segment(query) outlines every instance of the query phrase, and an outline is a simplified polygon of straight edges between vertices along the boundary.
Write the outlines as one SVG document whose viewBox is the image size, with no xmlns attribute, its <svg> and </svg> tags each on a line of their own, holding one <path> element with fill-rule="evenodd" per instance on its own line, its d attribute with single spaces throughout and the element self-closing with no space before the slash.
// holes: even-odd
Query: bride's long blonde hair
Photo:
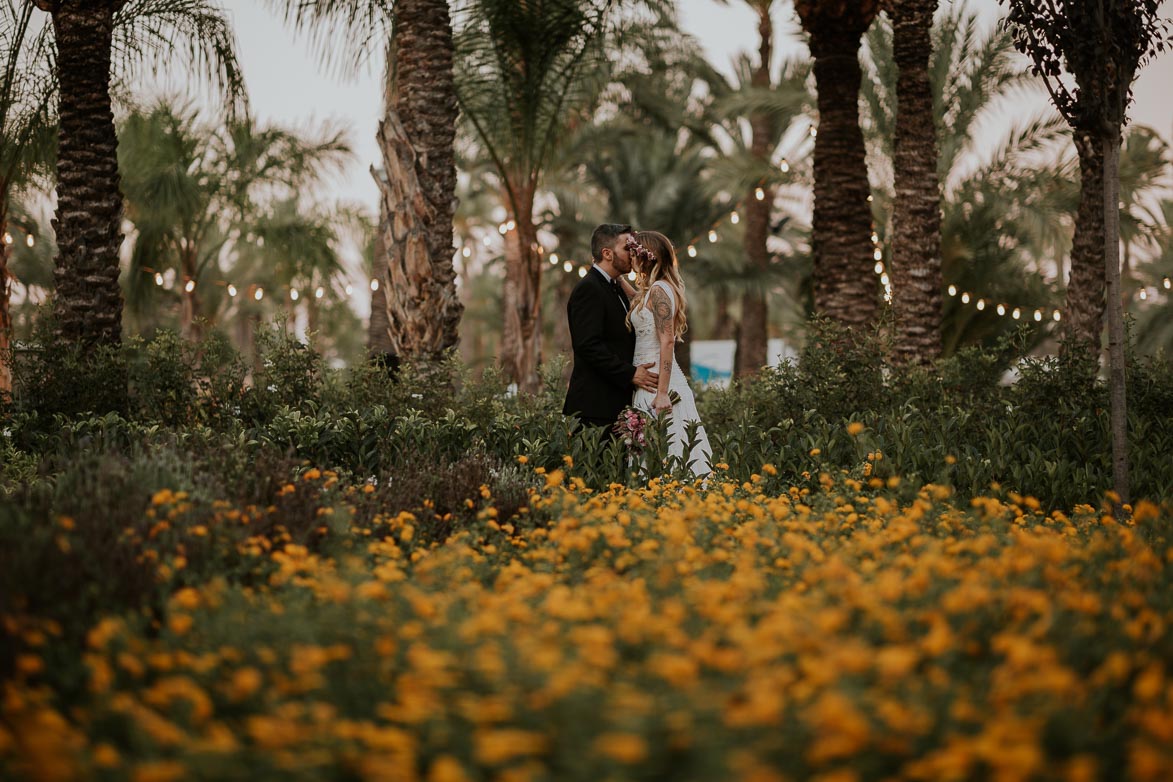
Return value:
<svg viewBox="0 0 1173 782">
<path fill-rule="evenodd" d="M 633 235 L 636 246 L 628 249 L 633 259 L 633 267 L 637 275 L 636 283 L 637 295 L 635 299 L 637 303 L 630 310 L 627 321 L 630 329 L 632 313 L 647 306 L 648 292 L 655 283 L 662 280 L 672 289 L 675 298 L 674 333 L 676 340 L 680 341 L 687 328 L 685 287 L 679 271 L 678 261 L 673 245 L 664 234 L 654 231 L 639 231 Z"/>
</svg>

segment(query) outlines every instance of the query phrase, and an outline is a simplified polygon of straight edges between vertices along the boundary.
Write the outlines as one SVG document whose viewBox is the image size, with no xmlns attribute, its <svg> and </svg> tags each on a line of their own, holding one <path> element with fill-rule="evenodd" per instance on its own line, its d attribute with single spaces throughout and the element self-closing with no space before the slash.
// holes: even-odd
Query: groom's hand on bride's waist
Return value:
<svg viewBox="0 0 1173 782">
<path fill-rule="evenodd" d="M 637 365 L 635 373 L 632 380 L 632 384 L 637 388 L 654 393 L 658 390 L 658 373 L 652 372 L 648 369 L 654 366 L 656 362 L 649 362 L 645 364 Z"/>
</svg>

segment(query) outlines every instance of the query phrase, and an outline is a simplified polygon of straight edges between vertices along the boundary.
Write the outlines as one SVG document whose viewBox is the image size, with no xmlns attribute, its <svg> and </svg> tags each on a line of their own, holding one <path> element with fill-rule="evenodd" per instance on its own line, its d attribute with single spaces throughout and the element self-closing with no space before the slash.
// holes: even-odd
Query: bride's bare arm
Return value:
<svg viewBox="0 0 1173 782">
<path fill-rule="evenodd" d="M 637 291 L 624 274 L 618 277 L 621 286 L 625 294 L 629 300 L 633 300 L 634 297 Z"/>
<path fill-rule="evenodd" d="M 674 346 L 675 340 L 672 303 L 662 287 L 654 286 L 651 291 L 649 304 L 654 317 L 655 330 L 660 347 L 658 387 L 656 397 L 653 403 L 653 410 L 660 412 L 671 410 L 672 404 L 668 394 L 674 356 Z"/>
</svg>

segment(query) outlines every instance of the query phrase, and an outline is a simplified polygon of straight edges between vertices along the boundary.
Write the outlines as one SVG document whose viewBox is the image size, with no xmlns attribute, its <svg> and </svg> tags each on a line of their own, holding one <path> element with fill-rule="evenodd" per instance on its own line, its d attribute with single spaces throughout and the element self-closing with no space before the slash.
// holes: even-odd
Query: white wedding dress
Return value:
<svg viewBox="0 0 1173 782">
<path fill-rule="evenodd" d="M 669 454 L 681 458 L 686 444 L 688 423 L 694 421 L 698 423 L 694 446 L 686 460 L 694 475 L 700 477 L 710 473 L 711 448 L 704 427 L 699 425 L 700 419 L 693 394 L 682 370 L 673 357 L 669 390 L 669 395 L 678 394 L 680 400 L 673 405 L 668 429 Z M 659 372 L 660 354 L 659 338 L 656 333 L 654 315 L 648 306 L 636 308 L 634 302 L 630 320 L 636 336 L 636 342 L 633 362 L 636 366 L 654 361 L 652 371 Z M 633 407 L 651 414 L 655 394 L 638 388 L 633 396 Z M 666 294 L 675 314 L 676 303 L 672 288 L 663 281 L 657 281 L 653 286 L 659 286 Z M 650 296 L 650 289 L 645 296 Z"/>
</svg>

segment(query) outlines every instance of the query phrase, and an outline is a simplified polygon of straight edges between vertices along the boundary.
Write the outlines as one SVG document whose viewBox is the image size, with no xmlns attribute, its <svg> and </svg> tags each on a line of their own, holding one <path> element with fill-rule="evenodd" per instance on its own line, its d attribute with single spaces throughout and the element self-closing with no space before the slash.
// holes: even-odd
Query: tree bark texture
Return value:
<svg viewBox="0 0 1173 782">
<path fill-rule="evenodd" d="M 871 214 L 867 199 L 870 190 L 865 159 L 865 145 L 859 122 L 859 91 L 862 75 L 858 54 L 862 37 L 878 11 L 877 0 L 798 0 L 795 7 L 809 36 L 814 63 L 819 118 L 814 153 L 814 209 L 812 231 L 814 294 L 816 312 L 851 327 L 868 327 L 874 322 L 878 309 L 879 287 L 872 269 Z"/>
<path fill-rule="evenodd" d="M 395 5 L 395 46 L 391 48 L 394 64 L 387 111 L 378 133 L 387 179 L 379 181 L 384 219 L 380 223 L 385 260 L 376 259 L 376 276 L 384 290 L 390 351 L 399 356 L 435 358 L 456 345 L 463 306 L 456 292 L 453 237 L 456 178 L 454 140 L 458 110 L 453 77 L 453 46 L 451 21 L 446 0 L 401 0 Z"/>
<path fill-rule="evenodd" d="M 1119 170 L 1120 136 L 1118 132 L 1108 135 L 1102 140 L 1104 171 L 1102 197 L 1102 209 L 1104 229 L 1104 265 L 1107 299 L 1110 407 L 1114 488 L 1121 504 L 1130 502 L 1126 385 L 1126 349 L 1123 319 L 1123 304 L 1120 293 L 1119 218 Z"/>
<path fill-rule="evenodd" d="M 1066 298 L 1067 307 L 1064 333 L 1067 341 L 1063 349 L 1075 352 L 1077 357 L 1084 358 L 1098 368 L 1101 350 L 1105 305 L 1105 276 L 1106 236 L 1104 199 L 1105 189 L 1105 144 L 1098 136 L 1077 128 L 1073 132 L 1079 159 L 1081 180 L 1080 197 L 1076 217 Z"/>
<path fill-rule="evenodd" d="M 119 253 L 123 238 L 121 227 L 122 205 L 117 164 L 117 143 L 109 90 L 113 3 L 95 0 L 60 0 L 52 14 L 57 46 L 57 65 L 60 84 L 57 207 L 54 221 L 58 250 L 54 273 L 56 291 L 54 309 L 57 334 L 69 344 L 120 344 L 123 294 L 119 284 Z"/>
<path fill-rule="evenodd" d="M 507 374 L 517 385 L 519 390 L 526 393 L 536 392 L 540 385 L 538 369 L 541 363 L 541 258 L 536 250 L 537 239 L 532 217 L 534 195 L 531 187 L 514 185 L 519 201 L 517 213 L 510 216 L 517 226 L 505 235 L 506 276 L 503 291 L 503 331 L 500 361 Z"/>
<path fill-rule="evenodd" d="M 739 377 L 754 376 L 767 362 L 768 332 L 768 301 L 764 278 L 769 268 L 770 259 L 766 244 L 769 233 L 770 211 L 774 195 L 773 188 L 761 183 L 766 196 L 758 201 L 753 188 L 748 194 L 745 203 L 745 226 L 743 247 L 748 265 L 764 281 L 747 289 L 742 296 L 741 319 L 736 349 L 735 365 Z M 759 5 L 759 63 L 752 76 L 752 85 L 759 89 L 767 89 L 771 86 L 770 69 L 773 30 L 769 14 L 769 4 Z M 768 161 L 775 134 L 773 118 L 763 111 L 751 115 L 751 155 L 759 160 Z"/>
<path fill-rule="evenodd" d="M 894 58 L 899 70 L 895 138 L 895 191 L 891 272 L 893 304 L 897 331 L 895 351 L 898 360 L 906 364 L 928 365 L 941 355 L 942 291 L 940 212 L 941 194 L 937 171 L 938 155 L 932 93 L 928 69 L 931 49 L 931 31 L 938 0 L 891 0 L 889 11 L 892 18 Z"/>
<path fill-rule="evenodd" d="M 385 202 L 380 198 L 379 230 L 375 233 L 373 254 L 374 266 L 373 278 L 379 281 L 379 287 L 371 292 L 371 309 L 368 327 L 368 357 L 374 358 L 393 353 L 389 327 L 389 317 L 386 300 L 386 292 L 388 288 L 387 259 L 383 238 L 384 234 L 382 227 L 388 224 Z"/>
</svg>

